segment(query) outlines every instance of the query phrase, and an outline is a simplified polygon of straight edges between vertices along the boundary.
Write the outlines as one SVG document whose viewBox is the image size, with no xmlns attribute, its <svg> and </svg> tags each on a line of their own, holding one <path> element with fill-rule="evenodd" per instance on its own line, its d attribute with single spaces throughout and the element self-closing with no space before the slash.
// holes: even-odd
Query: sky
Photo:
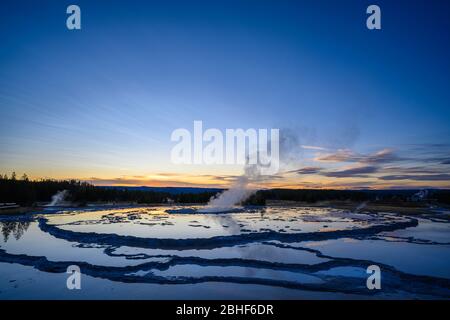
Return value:
<svg viewBox="0 0 450 320">
<path fill-rule="evenodd" d="M 267 128 L 279 128 L 281 137 L 290 139 L 280 172 L 259 182 L 261 187 L 317 188 L 450 188 L 450 40 L 450 1 L 366 1 L 362 0 L 270 1 L 241 0 L 187 1 L 47 1 L 2 0 L 0 6 L 0 174 L 25 173 L 31 178 L 80 179 L 99 185 L 200 186 L 228 186 L 242 173 L 242 165 L 180 165 L 171 162 L 171 133 L 178 128 L 193 129 L 194 120 L 202 120 L 204 128 Z M 81 30 L 68 30 L 66 9 L 71 3 L 81 7 Z M 368 30 L 366 9 L 371 3 L 381 7 L 381 30 Z"/>
</svg>

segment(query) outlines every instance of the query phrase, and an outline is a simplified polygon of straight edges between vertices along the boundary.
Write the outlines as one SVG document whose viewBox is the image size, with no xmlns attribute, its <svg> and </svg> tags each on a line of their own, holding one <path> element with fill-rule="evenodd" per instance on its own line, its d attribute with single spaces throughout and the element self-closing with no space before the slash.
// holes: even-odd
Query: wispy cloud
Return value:
<svg viewBox="0 0 450 320">
<path fill-rule="evenodd" d="M 379 179 L 384 180 L 404 180 L 425 181 L 449 181 L 450 183 L 450 174 L 430 174 L 426 175 L 388 175 L 379 177 Z"/>
<path fill-rule="evenodd" d="M 320 173 L 324 176 L 329 177 L 339 178 L 352 177 L 368 177 L 368 174 L 372 174 L 378 172 L 379 168 L 375 166 L 359 166 L 361 167 L 356 167 L 342 170 L 338 171 L 332 171 L 324 172 Z"/>
<path fill-rule="evenodd" d="M 391 187 L 398 186 L 411 187 L 415 185 L 422 185 L 422 180 L 440 187 L 445 186 L 447 181 L 450 182 L 450 174 L 448 174 L 448 164 L 450 164 L 450 159 L 444 145 L 439 144 L 431 146 L 426 153 L 427 145 L 417 145 L 412 148 L 406 148 L 401 156 L 391 148 L 384 148 L 372 153 L 359 153 L 349 149 L 340 149 L 332 153 L 320 153 L 313 159 L 310 166 L 306 166 L 299 169 L 288 172 L 310 177 L 314 180 L 320 180 L 322 185 L 333 186 L 341 185 L 359 187 Z M 320 163 L 324 166 L 315 166 L 314 163 Z M 336 168 L 336 165 L 342 164 L 345 166 Z M 407 153 L 407 157 L 402 155 Z M 333 178 L 338 180 L 329 180 Z"/>
<path fill-rule="evenodd" d="M 323 170 L 319 167 L 306 167 L 296 170 L 289 171 L 288 173 L 292 173 L 305 174 L 313 174 L 320 173 L 321 170 Z"/>
<path fill-rule="evenodd" d="M 356 162 L 370 164 L 375 164 L 392 162 L 401 160 L 401 158 L 395 154 L 393 149 L 386 148 L 379 151 L 369 154 L 359 154 L 352 151 L 348 149 L 341 149 L 334 153 L 322 155 L 318 156 L 315 160 L 321 162 Z"/>
<path fill-rule="evenodd" d="M 89 182 L 95 185 L 102 186 L 107 186 L 111 185 L 116 186 L 172 186 L 176 187 L 197 186 L 210 186 L 207 184 L 202 184 L 189 182 L 185 181 L 175 180 L 166 180 L 144 179 L 122 178 L 100 178 L 92 177 L 88 179 L 82 179 Z"/>
<path fill-rule="evenodd" d="M 322 147 L 318 146 L 306 145 L 303 145 L 299 146 L 303 149 L 312 150 L 320 150 L 324 151 L 329 149 Z"/>
<path fill-rule="evenodd" d="M 356 166 L 358 167 L 353 167 L 340 170 L 326 170 L 322 168 L 318 167 L 306 167 L 296 170 L 290 171 L 290 173 L 296 173 L 302 175 L 313 175 L 311 174 L 319 175 L 327 177 L 341 178 L 348 177 L 368 177 L 368 174 L 376 173 L 380 169 L 375 166 Z"/>
</svg>

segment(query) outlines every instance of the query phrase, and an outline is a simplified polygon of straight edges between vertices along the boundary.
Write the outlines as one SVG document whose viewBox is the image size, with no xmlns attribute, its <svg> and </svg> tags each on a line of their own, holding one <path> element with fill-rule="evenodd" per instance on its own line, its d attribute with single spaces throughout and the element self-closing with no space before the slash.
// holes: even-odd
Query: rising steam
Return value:
<svg viewBox="0 0 450 320">
<path fill-rule="evenodd" d="M 253 194 L 258 190 L 249 188 L 249 185 L 251 182 L 257 180 L 260 175 L 257 165 L 246 165 L 244 169 L 244 174 L 241 176 L 239 176 L 229 189 L 217 195 L 212 198 L 204 209 L 199 210 L 199 212 L 225 212 L 231 210 L 234 206 L 239 204 L 246 200 Z"/>
<path fill-rule="evenodd" d="M 52 201 L 46 206 L 57 206 L 63 204 L 65 199 L 69 193 L 68 190 L 61 190 L 63 191 L 59 191 L 54 195 L 52 197 Z"/>
<path fill-rule="evenodd" d="M 269 176 L 265 176 L 261 175 L 261 167 L 257 164 L 248 165 L 248 157 L 247 159 L 247 163 L 244 168 L 244 172 L 242 176 L 239 176 L 229 189 L 213 197 L 209 202 L 204 209 L 198 210 L 198 212 L 209 213 L 226 212 L 232 210 L 237 205 L 239 205 L 259 190 L 253 187 L 252 189 L 252 183 L 260 182 Z M 294 163 L 301 157 L 300 140 L 298 136 L 293 130 L 286 129 L 281 132 L 279 144 L 280 156 L 280 164 L 284 167 Z M 267 159 L 262 159 L 264 163 L 268 163 Z"/>
</svg>

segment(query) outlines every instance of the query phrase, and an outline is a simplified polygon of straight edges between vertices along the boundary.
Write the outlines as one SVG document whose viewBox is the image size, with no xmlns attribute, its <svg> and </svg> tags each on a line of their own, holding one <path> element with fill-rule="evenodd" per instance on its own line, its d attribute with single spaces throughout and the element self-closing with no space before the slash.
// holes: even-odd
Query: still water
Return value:
<svg viewBox="0 0 450 320">
<path fill-rule="evenodd" d="M 190 207 L 189 213 L 174 213 L 182 207 L 131 207 L 51 208 L 23 216 L 0 216 L 0 299 L 304 299 L 415 299 L 450 299 L 450 223 L 438 215 L 413 217 L 399 215 L 394 212 L 382 212 L 375 214 L 367 212 L 354 213 L 339 209 L 294 206 L 255 208 L 227 214 L 206 214 L 194 213 L 199 207 Z M 375 264 L 381 268 L 381 290 L 369 290 L 366 285 L 367 267 Z M 68 290 L 66 283 L 69 276 L 66 271 L 70 264 L 79 266 L 81 273 L 81 290 Z"/>
</svg>

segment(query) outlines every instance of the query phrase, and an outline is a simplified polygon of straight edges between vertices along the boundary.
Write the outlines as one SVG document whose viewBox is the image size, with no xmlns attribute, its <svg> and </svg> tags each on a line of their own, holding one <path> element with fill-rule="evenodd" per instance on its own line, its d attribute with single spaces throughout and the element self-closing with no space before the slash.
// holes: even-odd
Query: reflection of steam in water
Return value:
<svg viewBox="0 0 450 320">
<path fill-rule="evenodd" d="M 19 240 L 27 230 L 31 222 L 27 221 L 1 221 L 0 223 L 2 235 L 3 235 L 4 240 L 5 244 L 8 240 L 10 235 L 12 234 L 16 240 Z"/>
<path fill-rule="evenodd" d="M 281 253 L 276 247 L 272 247 L 264 245 L 255 244 L 251 246 L 238 246 L 239 252 L 240 250 L 241 259 L 250 260 L 258 260 L 261 256 L 271 261 L 278 261 L 282 260 L 282 255 L 279 254 Z M 256 276 L 256 268 L 246 268 L 247 276 Z"/>
<path fill-rule="evenodd" d="M 216 214 L 214 215 L 205 215 L 205 220 L 213 221 L 215 223 L 221 226 L 232 234 L 236 234 L 240 233 L 241 228 L 239 224 L 233 217 L 232 214 Z"/>
<path fill-rule="evenodd" d="M 228 230 L 230 234 L 238 234 L 242 232 L 242 227 L 244 223 L 243 219 L 239 222 L 234 218 L 233 214 L 212 214 L 210 215 L 206 215 L 204 216 L 206 221 L 211 221 L 217 224 L 222 226 L 224 229 Z M 263 219 L 265 214 L 265 210 L 263 208 L 259 213 L 260 218 Z"/>
</svg>

